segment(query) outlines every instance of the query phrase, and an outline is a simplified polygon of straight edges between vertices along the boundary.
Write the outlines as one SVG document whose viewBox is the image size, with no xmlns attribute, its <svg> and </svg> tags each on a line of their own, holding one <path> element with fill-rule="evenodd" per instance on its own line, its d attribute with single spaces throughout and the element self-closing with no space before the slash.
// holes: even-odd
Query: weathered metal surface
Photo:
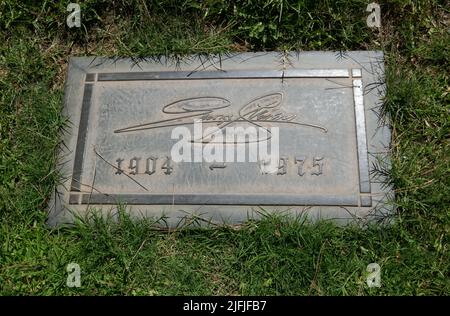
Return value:
<svg viewBox="0 0 450 316">
<path fill-rule="evenodd" d="M 383 55 L 379 52 L 349 52 L 342 55 L 331 52 L 307 52 L 285 56 L 275 53 L 247 53 L 224 57 L 212 56 L 206 60 L 195 56 L 178 65 L 165 61 L 135 63 L 127 59 L 117 61 L 101 58 L 71 58 L 66 85 L 64 113 L 70 120 L 60 152 L 63 183 L 58 186 L 50 202 L 49 225 L 73 221 L 73 213 L 84 215 L 90 208 L 114 214 L 118 204 L 123 204 L 131 214 L 157 217 L 168 216 L 167 223 L 172 226 L 193 217 L 215 222 L 237 223 L 258 215 L 262 208 L 266 211 L 284 211 L 294 214 L 305 214 L 313 218 L 334 218 L 341 220 L 372 217 L 390 211 L 386 203 L 390 189 L 382 185 L 383 180 L 371 171 L 373 163 L 380 159 L 387 163 L 387 147 L 390 141 L 389 127 L 378 119 L 383 91 Z M 185 126 L 194 134 L 194 120 L 202 119 L 203 128 L 214 126 L 224 132 L 223 158 L 227 158 L 227 148 L 241 146 L 247 150 L 265 140 L 258 135 L 255 140 L 245 139 L 240 144 L 226 139 L 226 127 L 279 127 L 279 160 L 275 170 L 266 173 L 257 157 L 249 162 L 223 161 L 174 162 L 170 151 L 178 139 L 171 138 L 174 127 Z M 193 158 L 196 148 L 203 151 L 208 144 L 203 140 L 192 145 Z"/>
</svg>

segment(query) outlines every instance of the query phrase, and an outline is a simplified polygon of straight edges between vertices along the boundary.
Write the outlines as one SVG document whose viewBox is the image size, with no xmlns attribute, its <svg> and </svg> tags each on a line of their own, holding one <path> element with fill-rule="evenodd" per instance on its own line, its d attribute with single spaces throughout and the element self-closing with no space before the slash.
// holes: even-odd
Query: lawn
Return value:
<svg viewBox="0 0 450 316">
<path fill-rule="evenodd" d="M 196 0 L 118 0 L 114 2 L 99 0 L 81 1 L 82 24 L 80 28 L 67 28 L 66 22 L 68 2 L 0 0 L 0 295 L 390 295 L 450 295 L 450 289 L 450 24 L 449 1 L 381 0 L 381 29 L 367 28 L 365 11 L 368 1 L 257 0 L 253 1 Z M 262 50 L 381 50 L 385 52 L 387 93 L 382 112 L 392 120 L 392 131 L 390 183 L 395 189 L 396 221 L 389 227 L 338 227 L 328 222 L 309 224 L 279 216 L 270 216 L 258 222 L 252 221 L 240 227 L 226 227 L 211 229 L 185 229 L 168 232 L 157 231 L 151 221 L 132 221 L 123 213 L 117 223 L 95 217 L 89 225 L 81 222 L 74 227 L 51 230 L 45 226 L 47 201 L 59 177 L 55 169 L 56 153 L 65 119 L 61 114 L 64 82 L 69 56 L 97 55 L 142 57 L 163 55 L 178 59 L 191 53 L 206 54 Z M 381 287 L 368 288 L 366 266 L 373 261 L 381 266 Z M 79 264 L 81 271 L 81 287 L 68 287 L 66 267 L 71 262 Z"/>
</svg>

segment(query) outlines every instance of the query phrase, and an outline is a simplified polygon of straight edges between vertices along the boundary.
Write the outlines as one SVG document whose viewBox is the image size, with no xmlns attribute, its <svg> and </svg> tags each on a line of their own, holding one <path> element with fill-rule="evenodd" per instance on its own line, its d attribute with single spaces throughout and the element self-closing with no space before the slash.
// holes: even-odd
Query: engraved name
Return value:
<svg viewBox="0 0 450 316">
<path fill-rule="evenodd" d="M 222 129 L 231 124 L 250 125 L 260 127 L 262 123 L 271 126 L 278 124 L 288 124 L 320 130 L 321 132 L 326 133 L 327 129 L 320 125 L 299 121 L 297 114 L 287 113 L 281 109 L 283 94 L 279 92 L 258 97 L 247 103 L 238 109 L 237 113 L 232 113 L 228 112 L 231 105 L 230 101 L 224 98 L 218 97 L 201 97 L 184 99 L 165 105 L 161 110 L 168 118 L 160 120 L 142 124 L 133 125 L 115 130 L 114 133 L 124 133 L 169 127 L 194 124 L 195 120 L 202 120 L 202 124 L 212 124 Z"/>
</svg>

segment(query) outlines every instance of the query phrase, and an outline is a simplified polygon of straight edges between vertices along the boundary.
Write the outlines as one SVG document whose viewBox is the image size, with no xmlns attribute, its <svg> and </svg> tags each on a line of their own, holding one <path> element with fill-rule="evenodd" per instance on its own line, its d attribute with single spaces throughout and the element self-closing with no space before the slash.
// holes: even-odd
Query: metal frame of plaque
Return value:
<svg viewBox="0 0 450 316">
<path fill-rule="evenodd" d="M 339 222 L 361 219 L 383 218 L 392 211 L 389 202 L 392 192 L 381 175 L 371 171 L 376 163 L 389 164 L 387 153 L 390 141 L 390 131 L 386 118 L 381 118 L 380 108 L 384 94 L 383 53 L 376 51 L 358 51 L 341 53 L 330 52 L 274 53 L 245 53 L 223 56 L 193 56 L 177 62 L 167 59 L 150 59 L 137 63 L 133 60 L 84 57 L 71 58 L 66 82 L 63 114 L 68 118 L 59 155 L 62 178 L 50 200 L 48 224 L 52 226 L 73 222 L 75 215 L 84 215 L 93 210 L 114 216 L 120 203 L 133 215 L 163 218 L 165 225 L 173 226 L 199 221 L 222 224 L 240 223 L 250 218 L 259 218 L 262 213 L 274 211 L 306 216 L 312 219 L 333 219 Z M 284 165 L 274 174 L 259 174 L 255 163 L 207 164 L 203 162 L 172 164 L 173 174 L 161 171 L 161 164 L 167 163 L 169 144 L 176 142 L 170 138 L 170 122 L 180 122 L 161 112 L 162 106 L 193 98 L 218 98 L 229 104 L 252 102 L 252 98 L 283 98 L 281 107 L 295 113 L 296 121 L 282 121 L 283 113 L 272 114 L 264 124 L 280 126 L 280 156 Z"/>
</svg>

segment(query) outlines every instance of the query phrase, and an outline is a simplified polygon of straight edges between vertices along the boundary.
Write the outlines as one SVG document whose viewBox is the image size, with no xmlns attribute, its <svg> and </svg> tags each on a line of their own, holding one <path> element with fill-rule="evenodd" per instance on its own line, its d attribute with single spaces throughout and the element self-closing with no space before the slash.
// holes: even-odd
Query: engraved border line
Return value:
<svg viewBox="0 0 450 316">
<path fill-rule="evenodd" d="M 202 204 L 215 205 L 295 205 L 320 206 L 334 205 L 343 206 L 358 206 L 359 195 L 302 195 L 280 194 L 275 195 L 259 194 L 250 194 L 246 195 L 236 194 L 149 194 L 108 194 L 108 195 L 96 193 L 85 193 L 81 195 L 81 204 L 89 203 L 91 205 L 101 204 L 106 205 L 114 205 L 122 202 L 131 205 L 198 205 Z M 79 204 L 77 200 L 71 200 L 71 204 Z"/>
<path fill-rule="evenodd" d="M 353 90 L 355 110 L 356 132 L 357 144 L 358 160 L 360 189 L 360 193 L 370 193 L 371 191 L 370 185 L 369 168 L 367 146 L 365 115 L 362 81 L 361 79 L 352 79 L 353 83 Z M 362 199 L 364 206 L 370 206 L 366 198 Z M 353 68 L 352 73 L 357 74 Z"/>
<path fill-rule="evenodd" d="M 91 101 L 93 90 L 93 83 L 85 83 L 82 104 L 78 134 L 75 155 L 73 171 L 71 187 L 71 191 L 80 191 L 81 175 L 83 166 L 83 162 L 85 150 L 86 140 L 88 129 L 89 114 L 90 110 Z M 88 77 L 89 73 L 85 76 Z"/>
<path fill-rule="evenodd" d="M 254 71 L 199 71 L 194 73 L 185 71 L 153 72 L 98 73 L 96 77 L 91 73 L 86 74 L 86 81 L 122 81 L 145 80 L 172 80 L 213 79 L 251 79 L 284 78 L 351 78 L 353 83 L 353 91 L 355 110 L 356 131 L 360 189 L 360 193 L 370 193 L 370 183 L 369 172 L 363 95 L 361 79 L 353 79 L 357 77 L 362 78 L 360 69 L 333 69 L 290 69 L 283 71 L 272 70 Z M 271 196 L 270 201 L 265 201 L 264 195 L 252 195 L 236 204 L 235 196 L 231 194 L 216 194 L 216 203 L 207 203 L 220 205 L 232 204 L 253 205 L 283 205 L 287 204 L 310 205 L 336 205 L 359 206 L 354 196 L 329 196 L 325 197 L 284 195 L 280 196 Z M 85 86 L 82 104 L 82 111 L 80 121 L 75 158 L 71 191 L 80 191 L 80 185 L 88 123 L 88 117 L 92 95 L 94 82 L 85 82 Z M 173 204 L 166 201 L 167 197 L 163 194 L 153 195 L 139 195 L 129 194 L 109 195 L 95 193 L 90 196 L 92 204 L 115 204 L 122 198 L 129 204 Z M 174 204 L 201 204 L 202 200 L 212 197 L 208 194 L 200 194 L 190 195 L 178 194 Z M 80 200 L 75 201 L 74 196 L 70 196 L 69 204 L 79 204 Z M 85 194 L 81 194 L 81 205 L 86 198 Z M 167 196 L 173 199 L 172 194 Z"/>
<path fill-rule="evenodd" d="M 284 71 L 276 70 L 248 71 L 237 70 L 225 71 L 199 71 L 195 72 L 187 71 L 150 72 L 134 72 L 112 73 L 98 73 L 97 81 L 128 81 L 151 80 L 166 80 L 219 79 L 248 79 L 287 78 L 349 78 L 349 69 L 289 69 Z"/>
</svg>

